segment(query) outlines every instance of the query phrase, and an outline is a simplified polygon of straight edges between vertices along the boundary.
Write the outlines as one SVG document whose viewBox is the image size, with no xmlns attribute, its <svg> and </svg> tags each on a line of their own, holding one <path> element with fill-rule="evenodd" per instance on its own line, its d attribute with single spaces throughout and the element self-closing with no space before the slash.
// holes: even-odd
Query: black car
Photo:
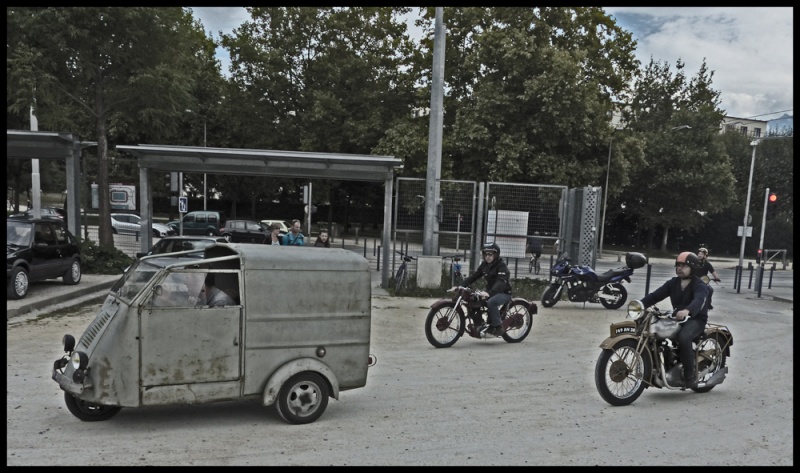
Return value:
<svg viewBox="0 0 800 473">
<path fill-rule="evenodd" d="M 251 220 L 228 220 L 225 225 L 220 231 L 221 235 L 229 242 L 244 243 L 264 243 L 266 237 L 269 233 L 268 228 L 263 224 L 259 222 Z"/>
<path fill-rule="evenodd" d="M 65 223 L 59 220 L 44 218 L 36 219 L 23 217 L 17 218 L 8 217 L 7 222 L 7 298 L 13 300 L 22 299 L 28 294 L 29 283 L 62 277 L 65 285 L 79 284 L 82 274 L 82 262 L 79 243 L 67 229 Z"/>
<path fill-rule="evenodd" d="M 54 207 L 41 207 L 40 212 L 41 218 L 46 219 L 53 219 L 63 221 L 66 225 L 68 221 L 67 218 L 67 213 L 66 209 Z M 11 218 L 33 218 L 33 208 L 28 208 L 27 210 L 21 213 L 17 214 L 11 216 Z"/>
<path fill-rule="evenodd" d="M 197 250 L 197 253 L 189 253 L 193 257 L 197 257 L 202 258 L 204 249 L 215 244 L 217 242 L 226 242 L 227 240 L 223 237 L 191 236 L 170 236 L 161 239 L 156 243 L 146 252 L 140 252 L 136 254 L 138 259 L 145 256 L 193 250 Z"/>
</svg>

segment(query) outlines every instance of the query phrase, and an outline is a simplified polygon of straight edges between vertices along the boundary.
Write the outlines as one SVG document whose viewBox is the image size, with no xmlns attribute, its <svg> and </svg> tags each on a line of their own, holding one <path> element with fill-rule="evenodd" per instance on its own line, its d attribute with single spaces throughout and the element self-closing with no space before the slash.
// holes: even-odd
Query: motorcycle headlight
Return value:
<svg viewBox="0 0 800 473">
<path fill-rule="evenodd" d="M 638 300 L 634 300 L 629 302 L 628 306 L 627 311 L 628 316 L 634 320 L 638 320 L 645 312 L 645 308 L 642 302 Z"/>
<path fill-rule="evenodd" d="M 76 351 L 72 353 L 71 362 L 74 370 L 80 370 L 85 369 L 88 365 L 88 356 L 82 352 Z"/>
</svg>

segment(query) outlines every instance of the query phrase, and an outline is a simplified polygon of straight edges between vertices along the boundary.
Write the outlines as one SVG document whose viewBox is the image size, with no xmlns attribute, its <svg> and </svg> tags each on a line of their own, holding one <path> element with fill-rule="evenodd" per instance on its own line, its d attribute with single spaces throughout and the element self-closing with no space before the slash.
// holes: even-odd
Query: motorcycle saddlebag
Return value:
<svg viewBox="0 0 800 473">
<path fill-rule="evenodd" d="M 644 267 L 647 262 L 647 257 L 641 253 L 635 252 L 627 252 L 625 258 L 626 267 L 633 269 L 638 269 Z"/>
</svg>

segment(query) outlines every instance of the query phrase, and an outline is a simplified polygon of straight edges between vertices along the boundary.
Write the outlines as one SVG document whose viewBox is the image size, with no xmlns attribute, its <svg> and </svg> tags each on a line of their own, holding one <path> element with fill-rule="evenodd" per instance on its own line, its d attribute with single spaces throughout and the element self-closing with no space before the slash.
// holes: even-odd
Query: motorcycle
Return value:
<svg viewBox="0 0 800 473">
<path fill-rule="evenodd" d="M 446 348 L 451 346 L 466 333 L 473 338 L 484 339 L 494 337 L 479 330 L 480 324 L 488 328 L 488 309 L 486 305 L 486 300 L 481 297 L 482 291 L 466 287 L 458 286 L 454 291 L 453 297 L 440 299 L 433 303 L 427 315 L 425 325 L 425 332 L 428 340 L 435 348 Z M 504 332 L 501 336 L 507 343 L 518 343 L 525 339 L 531 331 L 532 325 L 532 316 L 538 312 L 538 308 L 535 303 L 522 298 L 513 298 L 508 303 L 501 307 L 500 314 Z"/>
<path fill-rule="evenodd" d="M 595 383 L 600 396 L 612 406 L 621 406 L 631 404 L 641 395 L 645 388 L 653 386 L 673 390 L 684 390 L 683 370 L 678 351 L 676 337 L 683 321 L 677 321 L 674 317 L 676 311 L 661 310 L 655 306 L 645 309 L 641 301 L 636 300 L 628 304 L 628 317 L 634 319 L 611 324 L 609 337 L 600 344 L 602 351 L 595 366 Z M 696 354 L 696 369 L 698 384 L 692 390 L 699 393 L 708 392 L 724 380 L 728 371 L 726 364 L 734 338 L 726 326 L 708 323 L 703 333 L 692 341 Z"/>
<path fill-rule="evenodd" d="M 632 252 L 626 254 L 626 263 L 624 267 L 609 270 L 599 275 L 590 266 L 580 265 L 572 265 L 568 253 L 564 252 L 555 263 L 550 273 L 555 279 L 543 293 L 541 302 L 544 307 L 553 307 L 560 299 L 565 286 L 567 290 L 568 299 L 573 302 L 580 302 L 601 303 L 606 309 L 616 309 L 622 306 L 627 300 L 627 291 L 622 284 L 623 281 L 630 283 L 630 277 L 636 269 L 643 267 L 647 260 L 643 254 Z"/>
</svg>

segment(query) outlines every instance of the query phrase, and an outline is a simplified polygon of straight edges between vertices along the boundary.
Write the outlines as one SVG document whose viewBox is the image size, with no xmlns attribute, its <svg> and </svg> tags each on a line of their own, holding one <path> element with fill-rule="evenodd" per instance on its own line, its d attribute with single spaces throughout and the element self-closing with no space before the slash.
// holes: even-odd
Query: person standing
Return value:
<svg viewBox="0 0 800 473">
<path fill-rule="evenodd" d="M 504 333 L 501 321 L 499 309 L 512 299 L 512 287 L 509 281 L 510 274 L 506 264 L 500 257 L 500 249 L 496 242 L 483 246 L 482 252 L 483 260 L 475 272 L 464 280 L 461 285 L 466 287 L 482 277 L 486 280 L 487 289 L 480 296 L 486 300 L 489 323 L 489 327 L 484 330 L 487 335 L 500 336 Z M 478 325 L 483 321 L 473 320 L 480 334 L 483 328 Z M 457 287 L 451 287 L 450 292 L 454 291 Z"/>
<path fill-rule="evenodd" d="M 265 236 L 264 244 L 269 245 L 283 245 L 282 238 L 280 232 L 281 225 L 277 222 L 273 222 L 269 227 L 270 233 Z"/>
<path fill-rule="evenodd" d="M 304 235 L 300 232 L 301 228 L 301 222 L 297 219 L 293 219 L 289 234 L 288 233 L 283 236 L 282 244 L 290 246 L 304 246 Z"/>
<path fill-rule="evenodd" d="M 319 234 L 315 242 L 314 247 L 321 247 L 330 248 L 329 234 L 328 234 L 327 230 L 320 230 Z"/>
<path fill-rule="evenodd" d="M 683 369 L 685 388 L 697 388 L 696 358 L 692 340 L 702 333 L 705 328 L 708 319 L 709 299 L 709 286 L 691 272 L 700 266 L 699 258 L 693 252 L 681 252 L 675 262 L 676 277 L 669 280 L 660 287 L 643 298 L 642 303 L 647 308 L 669 297 L 675 313 L 675 320 L 683 322 L 677 336 L 679 354 Z"/>
</svg>

